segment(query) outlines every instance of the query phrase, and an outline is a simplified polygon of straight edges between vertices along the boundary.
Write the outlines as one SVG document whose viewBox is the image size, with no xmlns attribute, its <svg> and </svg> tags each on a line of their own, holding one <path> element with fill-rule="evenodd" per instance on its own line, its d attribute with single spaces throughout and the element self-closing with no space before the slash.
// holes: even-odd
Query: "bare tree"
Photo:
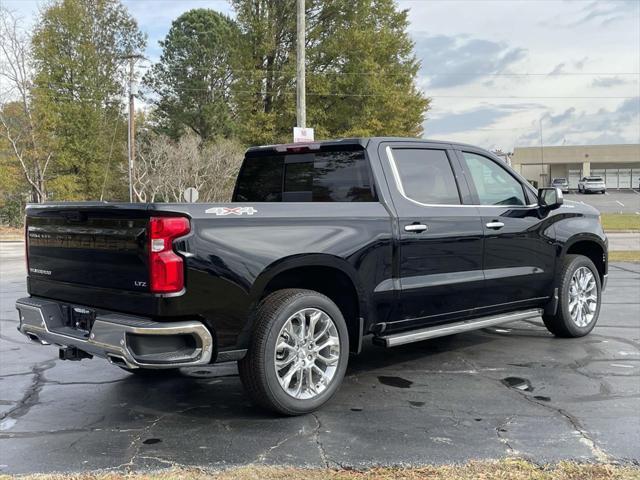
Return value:
<svg viewBox="0 0 640 480">
<path fill-rule="evenodd" d="M 47 197 L 46 182 L 48 178 L 48 171 L 54 152 L 48 144 L 44 130 L 37 127 L 37 115 L 33 108 L 32 87 L 32 63 L 29 33 L 21 27 L 19 20 L 7 9 L 0 6 L 0 133 L 7 141 L 11 154 L 20 165 L 22 172 L 32 191 L 32 200 L 39 203 L 45 201 Z"/>
<path fill-rule="evenodd" d="M 144 202 L 162 201 L 177 202 L 183 201 L 182 195 L 186 188 L 193 187 L 199 191 L 199 200 L 205 202 L 226 202 L 230 200 L 235 180 L 243 158 L 243 148 L 237 143 L 230 140 L 222 140 L 202 146 L 199 138 L 195 134 L 184 135 L 177 143 L 165 136 L 152 133 L 138 136 L 137 149 L 138 154 L 134 169 L 134 192 L 137 200 Z"/>
</svg>

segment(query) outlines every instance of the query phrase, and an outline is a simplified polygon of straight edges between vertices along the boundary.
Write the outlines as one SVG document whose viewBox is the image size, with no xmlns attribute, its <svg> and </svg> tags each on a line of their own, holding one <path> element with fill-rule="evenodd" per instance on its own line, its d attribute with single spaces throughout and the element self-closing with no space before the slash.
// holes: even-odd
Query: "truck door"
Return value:
<svg viewBox="0 0 640 480">
<path fill-rule="evenodd" d="M 553 226 L 548 215 L 539 209 L 533 195 L 523 184 L 501 161 L 488 157 L 482 151 L 458 151 L 460 164 L 469 183 L 472 195 L 482 214 L 482 224 L 484 231 L 484 266 L 485 284 L 478 309 L 475 313 L 480 315 L 516 309 L 536 304 L 553 293 L 552 288 L 556 254 L 553 239 L 554 235 Z"/>
<path fill-rule="evenodd" d="M 465 317 L 471 314 L 478 301 L 483 282 L 482 262 L 483 248 L 483 231 L 479 211 L 475 206 L 463 205 L 470 199 L 468 188 L 463 178 L 456 178 L 454 165 L 458 161 L 455 153 L 448 145 L 422 142 L 395 142 L 381 144 L 379 152 L 397 216 L 397 249 L 394 275 L 398 286 L 399 309 L 393 320 L 387 324 L 387 331 L 411 328 L 425 324 L 432 324 Z"/>
</svg>

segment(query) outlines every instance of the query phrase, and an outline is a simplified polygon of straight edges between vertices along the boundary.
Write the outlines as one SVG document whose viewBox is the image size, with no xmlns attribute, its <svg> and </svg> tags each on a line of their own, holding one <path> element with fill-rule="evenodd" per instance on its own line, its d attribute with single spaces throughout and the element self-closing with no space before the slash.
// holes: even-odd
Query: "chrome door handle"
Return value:
<svg viewBox="0 0 640 480">
<path fill-rule="evenodd" d="M 424 231 L 428 229 L 428 226 L 424 224 L 412 224 L 408 225 L 405 225 L 404 230 L 408 232 L 412 232 L 419 233 Z"/>
<path fill-rule="evenodd" d="M 488 222 L 486 225 L 487 228 L 494 229 L 502 229 L 500 228 L 504 227 L 504 223 L 497 221 L 491 221 L 493 222 Z"/>
</svg>

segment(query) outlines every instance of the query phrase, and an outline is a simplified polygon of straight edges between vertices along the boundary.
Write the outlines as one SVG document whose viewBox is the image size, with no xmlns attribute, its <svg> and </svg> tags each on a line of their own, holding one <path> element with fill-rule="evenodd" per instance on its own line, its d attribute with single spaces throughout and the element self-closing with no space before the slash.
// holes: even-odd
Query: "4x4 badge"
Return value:
<svg viewBox="0 0 640 480">
<path fill-rule="evenodd" d="M 237 215 L 244 215 L 242 214 L 252 215 L 258 212 L 255 208 L 251 207 L 213 207 L 206 210 L 205 213 L 210 214 L 214 214 L 218 216 Z"/>
</svg>

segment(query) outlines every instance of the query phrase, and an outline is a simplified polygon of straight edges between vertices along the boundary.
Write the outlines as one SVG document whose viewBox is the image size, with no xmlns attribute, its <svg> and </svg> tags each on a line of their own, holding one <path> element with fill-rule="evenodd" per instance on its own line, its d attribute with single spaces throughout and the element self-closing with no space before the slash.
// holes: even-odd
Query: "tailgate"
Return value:
<svg viewBox="0 0 640 480">
<path fill-rule="evenodd" d="M 67 205 L 61 206 L 32 207 L 27 210 L 26 229 L 28 273 L 31 277 L 43 280 L 132 291 L 149 291 L 149 276 L 147 231 L 149 216 L 145 206 L 130 207 L 109 205 L 90 206 Z"/>
</svg>

